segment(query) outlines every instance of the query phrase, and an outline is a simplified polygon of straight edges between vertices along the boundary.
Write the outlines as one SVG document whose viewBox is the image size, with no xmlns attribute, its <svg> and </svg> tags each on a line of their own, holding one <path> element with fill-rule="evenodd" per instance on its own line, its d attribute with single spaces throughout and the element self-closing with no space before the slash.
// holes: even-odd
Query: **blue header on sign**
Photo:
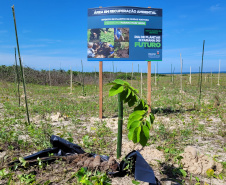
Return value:
<svg viewBox="0 0 226 185">
<path fill-rule="evenodd" d="M 162 61 L 162 30 L 162 9 L 150 8 L 133 7 L 127 6 L 121 7 L 114 7 L 94 8 L 88 9 L 88 18 L 87 41 L 87 59 L 91 61 L 130 61 L 134 60 L 139 61 Z"/>
<path fill-rule="evenodd" d="M 112 7 L 98 8 L 94 8 L 88 9 L 88 16 L 92 16 L 107 15 L 135 15 L 152 16 L 162 16 L 162 9 L 150 8 L 146 8 L 134 7 L 126 6 L 124 7 Z"/>
</svg>

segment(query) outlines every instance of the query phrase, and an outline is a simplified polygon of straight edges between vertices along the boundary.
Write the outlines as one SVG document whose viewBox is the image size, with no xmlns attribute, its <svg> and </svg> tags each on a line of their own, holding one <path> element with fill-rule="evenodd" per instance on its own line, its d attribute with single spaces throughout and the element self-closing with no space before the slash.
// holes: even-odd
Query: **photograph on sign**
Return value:
<svg viewBox="0 0 226 185">
<path fill-rule="evenodd" d="M 88 60 L 98 61 L 100 59 L 104 61 L 125 60 L 131 61 L 134 60 L 143 60 L 162 61 L 162 9 L 147 8 L 133 7 L 106 7 L 104 8 L 94 8 L 88 9 L 88 19 L 87 42 L 87 56 Z"/>
</svg>

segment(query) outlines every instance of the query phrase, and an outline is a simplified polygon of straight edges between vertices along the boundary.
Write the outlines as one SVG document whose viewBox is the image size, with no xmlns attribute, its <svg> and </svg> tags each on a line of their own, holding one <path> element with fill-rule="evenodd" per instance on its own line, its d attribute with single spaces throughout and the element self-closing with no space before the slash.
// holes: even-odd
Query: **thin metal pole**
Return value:
<svg viewBox="0 0 226 185">
<path fill-rule="evenodd" d="M 117 158 L 119 159 L 121 157 L 121 153 L 122 139 L 122 133 L 123 117 L 123 102 L 121 98 L 121 94 L 122 93 L 118 94 L 118 131 L 117 146 Z"/>
<path fill-rule="evenodd" d="M 103 63 L 102 61 L 99 61 L 99 118 L 102 119 L 103 115 L 103 107 L 102 109 L 103 105 L 103 81 L 102 77 Z"/>
<path fill-rule="evenodd" d="M 16 20 L 15 15 L 14 6 L 13 4 L 12 9 L 14 21 L 15 30 L 16 38 L 18 53 L 20 65 L 22 75 L 24 91 L 25 97 L 25 101 L 27 114 L 27 118 L 29 125 L 30 123 L 29 112 L 28 108 L 27 99 L 26 93 L 25 80 L 23 69 L 21 59 L 19 45 L 18 37 L 17 33 Z"/>
<path fill-rule="evenodd" d="M 148 69 L 147 84 L 147 102 L 149 107 L 148 111 L 150 114 L 151 110 L 151 61 L 148 61 Z"/>
</svg>

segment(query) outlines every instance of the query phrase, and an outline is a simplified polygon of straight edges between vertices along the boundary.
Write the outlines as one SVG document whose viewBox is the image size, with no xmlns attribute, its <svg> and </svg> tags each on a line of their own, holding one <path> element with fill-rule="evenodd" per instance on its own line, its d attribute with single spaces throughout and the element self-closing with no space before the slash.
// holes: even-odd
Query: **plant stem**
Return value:
<svg viewBox="0 0 226 185">
<path fill-rule="evenodd" d="M 22 77 L 24 90 L 25 98 L 26 107 L 27 115 L 27 119 L 29 124 L 30 124 L 29 113 L 27 101 L 26 90 L 25 83 L 25 79 L 23 71 L 23 68 L 21 60 L 20 52 L 19 48 L 19 44 L 17 32 L 16 21 L 14 8 L 14 4 L 12 7 L 12 9 L 14 20 L 15 32 L 16 36 L 17 46 L 19 58 L 20 66 L 21 70 L 21 74 L 23 78 Z"/>
</svg>

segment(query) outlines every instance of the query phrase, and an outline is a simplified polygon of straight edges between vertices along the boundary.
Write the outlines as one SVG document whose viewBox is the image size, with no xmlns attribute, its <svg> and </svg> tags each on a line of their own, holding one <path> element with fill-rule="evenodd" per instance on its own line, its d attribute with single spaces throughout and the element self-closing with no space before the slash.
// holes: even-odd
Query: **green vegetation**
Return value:
<svg viewBox="0 0 226 185">
<path fill-rule="evenodd" d="M 0 66 L 0 164 L 3 165 L 46 148 L 51 147 L 50 141 L 50 136 L 54 134 L 66 139 L 83 147 L 85 151 L 112 156 L 116 156 L 117 120 L 118 105 L 116 97 L 109 97 L 108 94 L 111 87 L 106 84 L 113 80 L 119 75 L 126 76 L 126 73 L 113 73 L 107 72 L 103 73 L 104 84 L 103 91 L 104 98 L 103 109 L 103 115 L 107 118 L 100 121 L 98 119 L 98 93 L 95 88 L 98 83 L 98 78 L 94 81 L 95 73 L 84 73 L 84 89 L 86 93 L 85 97 L 83 96 L 82 83 L 82 77 L 80 71 L 73 71 L 73 87 L 72 94 L 70 94 L 70 73 L 62 70 L 52 70 L 51 73 L 52 86 L 49 86 L 48 75 L 48 71 L 37 71 L 30 68 L 24 69 L 27 84 L 26 84 L 31 124 L 29 126 L 26 120 L 26 112 L 24 99 L 21 98 L 21 107 L 18 106 L 18 88 L 15 84 L 15 70 L 14 66 Z M 189 84 L 189 76 L 183 76 L 183 92 L 180 93 L 180 79 L 178 75 L 174 75 L 174 84 L 171 75 L 158 76 L 159 80 L 157 86 L 152 79 L 152 103 L 151 101 L 152 112 L 155 116 L 155 124 L 151 125 L 149 134 L 150 138 L 147 142 L 147 147 L 155 148 L 163 152 L 165 159 L 158 162 L 157 170 L 160 171 L 162 179 L 168 177 L 188 181 L 190 177 L 190 173 L 185 174 L 181 169 L 178 156 L 182 153 L 185 147 L 189 145 L 195 146 L 203 152 L 208 153 L 214 158 L 220 161 L 224 168 L 221 175 L 216 178 L 220 180 L 222 176 L 222 184 L 225 184 L 226 172 L 226 162 L 225 158 L 226 152 L 226 146 L 225 142 L 226 134 L 225 126 L 226 118 L 226 101 L 225 96 L 226 78 L 226 74 L 221 74 L 220 86 L 217 86 L 217 74 L 213 74 L 212 85 L 209 74 L 202 74 L 207 76 L 202 85 L 202 96 L 200 105 L 198 105 L 199 94 L 198 81 L 198 74 L 192 74 L 192 85 Z M 75 169 L 71 169 L 62 161 L 57 161 L 52 164 L 47 164 L 43 165 L 42 160 L 33 167 L 10 169 L 0 169 L 0 184 L 16 184 L 29 182 L 36 184 L 76 184 L 78 180 Z M 128 138 L 129 130 L 127 128 L 129 116 L 134 111 L 134 107 L 124 104 L 123 144 L 129 142 Z M 140 73 L 134 73 L 132 83 L 134 88 L 140 89 Z M 147 90 L 146 87 L 146 74 L 143 74 L 143 95 L 139 98 L 146 99 Z M 193 179 L 193 184 L 197 183 L 204 184 L 201 176 L 198 181 Z M 128 153 L 131 148 L 122 148 L 123 155 Z M 21 83 L 20 87 L 21 97 L 24 97 Z M 127 80 L 131 74 L 127 73 Z M 177 168 L 171 166 L 176 163 Z M 211 175 L 210 179 L 217 179 Z"/>
<path fill-rule="evenodd" d="M 120 94 L 121 99 L 124 103 L 128 103 L 128 106 L 131 107 L 137 104 L 132 112 L 129 116 L 127 127 L 129 131 L 128 136 L 129 140 L 131 140 L 135 143 L 139 143 L 143 146 L 145 146 L 146 145 L 149 138 L 149 134 L 151 126 L 152 123 L 153 125 L 154 120 L 154 116 L 153 114 L 148 112 L 148 108 L 149 108 L 147 104 L 143 99 L 139 99 L 138 90 L 133 88 L 128 82 L 120 80 L 121 79 L 117 79 L 108 85 L 113 85 L 109 92 L 109 96 L 113 96 L 119 94 Z"/>
</svg>

